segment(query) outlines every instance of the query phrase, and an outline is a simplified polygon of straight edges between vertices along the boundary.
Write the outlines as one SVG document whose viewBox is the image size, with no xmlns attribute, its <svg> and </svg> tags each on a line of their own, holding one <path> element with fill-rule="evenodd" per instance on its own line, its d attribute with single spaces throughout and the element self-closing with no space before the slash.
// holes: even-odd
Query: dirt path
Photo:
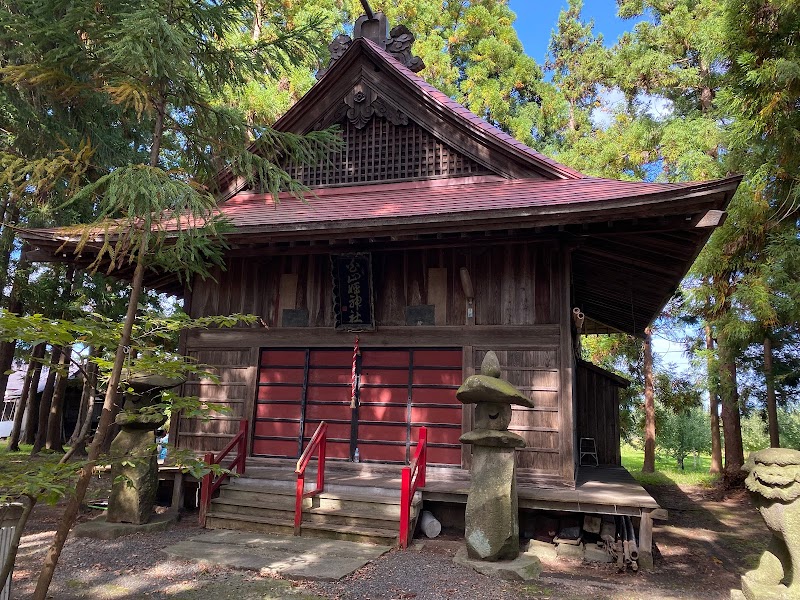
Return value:
<svg viewBox="0 0 800 600">
<path fill-rule="evenodd" d="M 731 588 L 738 587 L 740 574 L 749 567 L 764 548 L 766 530 L 743 490 L 719 498 L 714 491 L 695 487 L 659 486 L 648 490 L 671 515 L 668 523 L 656 522 L 654 537 L 656 544 L 656 567 L 652 573 L 618 573 L 613 565 L 591 565 L 565 561 L 543 562 L 545 572 L 537 583 L 528 586 L 492 580 L 452 563 L 452 557 L 461 542 L 454 540 L 426 540 L 405 552 L 393 551 L 341 581 L 333 583 L 293 582 L 168 558 L 159 550 L 167 545 L 200 534 L 191 514 L 168 533 L 140 534 L 110 542 L 71 538 L 67 543 L 51 589 L 52 599 L 132 600 L 140 598 L 194 600 L 205 598 L 240 600 L 267 600 L 289 598 L 301 600 L 474 600 L 607 598 L 612 599 L 727 599 Z M 33 590 L 36 575 L 59 513 L 58 508 L 37 507 L 22 545 L 15 572 L 13 598 L 26 599 Z"/>
</svg>

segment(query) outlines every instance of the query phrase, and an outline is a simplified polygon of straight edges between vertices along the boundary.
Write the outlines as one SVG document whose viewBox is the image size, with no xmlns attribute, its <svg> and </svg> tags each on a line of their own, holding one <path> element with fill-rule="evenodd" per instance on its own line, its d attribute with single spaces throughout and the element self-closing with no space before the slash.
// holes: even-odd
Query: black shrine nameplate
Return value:
<svg viewBox="0 0 800 600">
<path fill-rule="evenodd" d="M 435 305 L 419 305 L 417 306 L 406 306 L 405 310 L 406 326 L 435 326 Z"/>
<path fill-rule="evenodd" d="M 298 309 L 283 309 L 282 314 L 282 327 L 308 327 L 309 323 L 309 310 L 302 308 Z"/>
<path fill-rule="evenodd" d="M 350 253 L 331 256 L 333 283 L 333 295 L 335 322 L 335 329 L 343 331 L 362 331 L 375 329 L 372 287 L 373 287 L 371 262 L 371 253 Z"/>
</svg>

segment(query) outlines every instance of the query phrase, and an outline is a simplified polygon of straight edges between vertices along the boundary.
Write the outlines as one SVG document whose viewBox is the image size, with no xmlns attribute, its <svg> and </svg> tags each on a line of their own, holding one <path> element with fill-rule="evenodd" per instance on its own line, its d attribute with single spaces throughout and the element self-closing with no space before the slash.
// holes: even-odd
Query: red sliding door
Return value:
<svg viewBox="0 0 800 600">
<path fill-rule="evenodd" d="M 321 420 L 328 422 L 328 457 L 352 460 L 357 447 L 362 462 L 408 463 L 420 426 L 429 427 L 429 464 L 460 465 L 461 404 L 454 397 L 461 380 L 462 349 L 381 349 L 365 348 L 357 358 L 355 402 L 352 398 L 352 349 L 263 349 L 261 355 L 253 450 L 255 455 L 297 457 Z"/>
</svg>

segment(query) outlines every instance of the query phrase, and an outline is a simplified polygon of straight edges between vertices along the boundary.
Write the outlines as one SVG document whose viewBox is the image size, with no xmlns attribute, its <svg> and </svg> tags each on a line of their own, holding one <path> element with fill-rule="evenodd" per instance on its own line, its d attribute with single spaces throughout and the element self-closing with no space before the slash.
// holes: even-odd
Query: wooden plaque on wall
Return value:
<svg viewBox="0 0 800 600">
<path fill-rule="evenodd" d="M 362 331 L 375 329 L 373 298 L 373 287 L 371 253 L 349 253 L 331 256 L 333 283 L 333 295 L 335 322 L 335 330 L 348 331 Z"/>
</svg>

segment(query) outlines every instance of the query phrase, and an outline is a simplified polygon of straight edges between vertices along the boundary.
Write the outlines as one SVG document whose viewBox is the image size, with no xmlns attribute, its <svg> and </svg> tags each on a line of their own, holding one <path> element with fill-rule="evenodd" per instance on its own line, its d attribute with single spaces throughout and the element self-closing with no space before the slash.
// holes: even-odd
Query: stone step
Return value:
<svg viewBox="0 0 800 600">
<path fill-rule="evenodd" d="M 330 499 L 385 504 L 400 504 L 400 490 L 379 487 L 332 484 L 326 484 L 324 492 L 317 496 L 321 499 Z M 239 492 L 292 497 L 292 507 L 296 491 L 295 482 L 254 479 L 246 477 L 232 479 L 221 488 L 225 493 L 229 490 Z M 415 493 L 415 501 L 421 501 L 421 492 Z M 306 484 L 306 490 L 310 490 L 314 486 L 314 482 Z"/>
<path fill-rule="evenodd" d="M 355 476 L 367 478 L 396 478 L 399 482 L 403 465 L 395 464 L 369 463 L 357 463 L 328 459 L 326 463 L 326 473 L 333 477 L 351 477 Z M 264 457 L 251 457 L 247 459 L 246 476 L 255 478 L 270 477 L 277 475 L 281 478 L 295 478 L 294 471 L 296 460 Z M 427 466 L 427 472 L 438 481 L 469 481 L 469 471 L 456 467 L 445 467 Z M 310 479 L 312 472 L 316 477 L 316 461 L 311 461 L 308 466 L 306 477 Z"/>
<path fill-rule="evenodd" d="M 308 507 L 303 509 L 303 523 L 348 525 L 381 529 L 387 529 L 399 528 L 399 510 L 394 514 L 388 514 L 373 510 L 365 511 L 340 508 Z M 276 508 L 268 506 L 263 503 L 232 501 L 223 497 L 212 501 L 211 514 L 215 514 L 219 511 L 238 515 L 290 520 L 294 520 L 294 509 Z"/>
<path fill-rule="evenodd" d="M 385 545 L 393 545 L 397 543 L 398 531 L 349 525 L 340 525 L 308 522 L 304 521 L 302 527 L 302 535 L 305 536 L 344 540 Z M 207 516 L 206 527 L 210 529 L 229 529 L 262 533 L 277 533 L 292 536 L 294 528 L 293 520 L 251 516 L 219 511 L 214 511 Z"/>
<path fill-rule="evenodd" d="M 377 514 L 381 518 L 400 519 L 400 502 L 373 502 L 369 496 L 359 495 L 345 495 L 326 493 L 310 498 L 304 498 L 302 507 L 307 510 L 313 507 L 325 511 L 347 511 L 354 514 L 371 515 Z M 266 493 L 250 489 L 232 488 L 224 486 L 218 498 L 213 499 L 212 503 L 219 502 L 244 506 L 261 507 L 272 510 L 294 512 L 295 500 L 295 495 Z M 412 504 L 412 509 L 422 506 L 422 495 L 417 493 Z"/>
</svg>

